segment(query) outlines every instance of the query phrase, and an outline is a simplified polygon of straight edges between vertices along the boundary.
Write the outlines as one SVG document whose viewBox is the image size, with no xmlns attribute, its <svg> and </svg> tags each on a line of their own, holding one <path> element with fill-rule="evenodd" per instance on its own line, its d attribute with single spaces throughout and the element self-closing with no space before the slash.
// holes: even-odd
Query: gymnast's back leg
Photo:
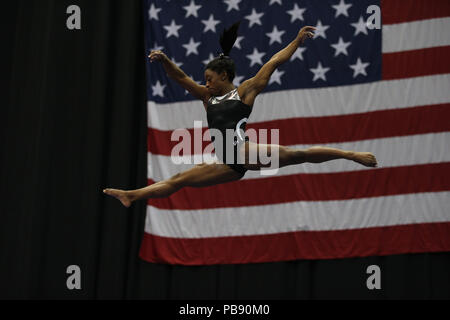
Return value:
<svg viewBox="0 0 450 320">
<path fill-rule="evenodd" d="M 377 167 L 377 161 L 374 155 L 369 152 L 359 152 L 319 146 L 315 146 L 305 149 L 292 148 L 290 147 L 274 144 L 259 144 L 251 142 L 246 142 L 245 149 L 241 147 L 241 156 L 243 156 L 245 151 L 245 167 L 250 170 L 258 170 L 264 167 L 270 167 L 272 163 L 264 164 L 259 161 L 251 161 L 250 154 L 259 155 L 260 151 L 268 157 L 276 156 L 276 152 L 278 152 L 278 156 L 279 168 L 286 166 L 304 163 L 321 163 L 337 159 L 344 159 L 353 161 L 367 167 Z"/>
<path fill-rule="evenodd" d="M 215 163 L 203 163 L 183 172 L 175 174 L 175 175 L 168 179 L 160 181 L 146 187 L 134 190 L 104 189 L 103 192 L 118 199 L 126 207 L 130 207 L 133 201 L 154 198 L 162 198 L 167 197 L 184 187 L 204 187 L 238 180 L 242 178 L 243 174 L 236 172 L 228 166 L 222 163 L 217 162 Z"/>
</svg>

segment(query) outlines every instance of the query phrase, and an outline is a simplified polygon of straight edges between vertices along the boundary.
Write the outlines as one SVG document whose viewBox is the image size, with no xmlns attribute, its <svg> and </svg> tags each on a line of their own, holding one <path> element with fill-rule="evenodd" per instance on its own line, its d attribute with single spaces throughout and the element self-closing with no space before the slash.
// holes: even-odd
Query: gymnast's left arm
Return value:
<svg viewBox="0 0 450 320">
<path fill-rule="evenodd" d="M 276 68 L 285 62 L 288 61 L 300 45 L 308 38 L 313 38 L 315 27 L 309 26 L 304 26 L 299 32 L 294 40 L 287 46 L 272 56 L 268 62 L 264 64 L 255 76 L 243 82 L 238 88 L 238 92 L 243 102 L 252 105 L 256 97 L 267 85 L 272 74 Z"/>
</svg>

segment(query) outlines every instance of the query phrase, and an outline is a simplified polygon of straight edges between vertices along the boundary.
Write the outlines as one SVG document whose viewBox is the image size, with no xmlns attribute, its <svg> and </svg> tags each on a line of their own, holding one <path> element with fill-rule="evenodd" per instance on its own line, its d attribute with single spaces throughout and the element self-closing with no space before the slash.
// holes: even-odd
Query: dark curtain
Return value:
<svg viewBox="0 0 450 320">
<path fill-rule="evenodd" d="M 101 190 L 106 187 L 133 189 L 146 185 L 146 125 L 145 62 L 142 1 L 80 0 L 20 0 L 2 3 L 2 29 L 3 33 L 2 64 L 3 91 L 1 107 L 0 208 L 0 298 L 7 299 L 350 299 L 446 299 L 450 298 L 450 255 L 446 253 L 431 253 L 319 261 L 299 261 L 258 264 L 191 267 L 150 264 L 140 260 L 138 254 L 145 217 L 145 202 L 137 203 L 127 210 L 115 200 L 104 196 Z M 369 290 L 366 286 L 367 266 L 377 264 L 381 271 L 381 290 Z M 67 30 L 67 7 L 74 4 L 81 8 L 81 30 Z M 81 268 L 81 290 L 68 290 L 66 268 L 75 264 Z"/>
</svg>

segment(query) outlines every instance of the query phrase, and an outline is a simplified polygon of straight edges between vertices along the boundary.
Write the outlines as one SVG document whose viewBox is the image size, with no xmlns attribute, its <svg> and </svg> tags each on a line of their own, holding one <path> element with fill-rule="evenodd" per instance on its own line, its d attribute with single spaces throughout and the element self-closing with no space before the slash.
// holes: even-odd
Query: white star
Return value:
<svg viewBox="0 0 450 320">
<path fill-rule="evenodd" d="M 335 44 L 331 44 L 332 47 L 336 50 L 334 55 L 335 57 L 342 53 L 343 54 L 348 56 L 347 47 L 351 45 L 351 42 L 344 42 L 341 36 L 339 39 L 337 43 Z"/>
<path fill-rule="evenodd" d="M 236 74 L 234 79 L 233 80 L 233 85 L 235 85 L 236 87 L 240 87 L 239 86 L 242 82 L 242 81 L 244 78 L 244 76 L 239 76 Z"/>
<path fill-rule="evenodd" d="M 211 53 L 210 53 L 208 58 L 207 59 L 202 61 L 205 66 L 211 61 L 215 58 L 213 54 Z"/>
<path fill-rule="evenodd" d="M 366 24 L 362 16 L 361 15 L 357 23 L 351 23 L 351 25 L 355 28 L 355 32 L 354 36 L 358 35 L 359 33 L 363 33 L 367 35 L 368 35 L 367 29 L 366 28 Z"/>
<path fill-rule="evenodd" d="M 201 5 L 196 5 L 194 1 L 195 0 L 191 0 L 190 4 L 191 5 L 182 7 L 187 11 L 186 14 L 185 18 L 190 17 L 188 16 L 193 15 L 194 17 L 198 17 L 198 12 L 197 12 L 201 7 Z"/>
<path fill-rule="evenodd" d="M 271 33 L 266 33 L 266 35 L 270 38 L 270 42 L 269 44 L 270 46 L 273 42 L 277 42 L 282 43 L 281 36 L 286 32 L 284 31 L 279 31 L 275 25 Z"/>
<path fill-rule="evenodd" d="M 332 5 L 332 6 L 336 11 L 335 18 L 342 14 L 343 15 L 348 17 L 348 9 L 353 5 L 351 4 L 347 4 L 343 1 L 345 0 L 340 0 L 340 3 L 337 5 Z"/>
<path fill-rule="evenodd" d="M 171 23 L 169 26 L 164 26 L 164 27 L 168 32 L 168 34 L 166 34 L 166 38 L 168 38 L 173 35 L 174 36 L 179 37 L 178 30 L 178 29 L 182 28 L 182 25 L 176 25 L 175 21 L 173 19 Z"/>
<path fill-rule="evenodd" d="M 290 61 L 292 61 L 298 58 L 298 59 L 303 60 L 303 53 L 306 49 L 306 47 L 298 47 L 297 49 L 292 56 L 291 55 Z"/>
<path fill-rule="evenodd" d="M 323 68 L 321 64 L 321 62 L 319 62 L 317 68 L 311 68 L 310 71 L 314 73 L 313 82 L 314 82 L 319 79 L 326 81 L 326 78 L 325 73 L 329 71 L 331 69 L 329 68 Z"/>
<path fill-rule="evenodd" d="M 285 72 L 286 71 L 282 71 L 275 69 L 269 80 L 269 85 L 275 82 L 279 84 L 279 85 L 283 84 L 281 82 L 281 77 Z"/>
<path fill-rule="evenodd" d="M 163 50 L 164 48 L 165 47 L 159 46 L 158 46 L 157 42 L 155 42 L 154 47 L 149 50 Z"/>
<path fill-rule="evenodd" d="M 159 20 L 158 15 L 159 11 L 163 10 L 160 8 L 156 8 L 153 3 L 152 4 L 148 12 L 149 14 L 149 20 L 153 19 L 158 20 Z"/>
<path fill-rule="evenodd" d="M 165 97 L 163 91 L 166 86 L 167 85 L 162 85 L 158 80 L 155 86 L 152 86 L 152 95 L 156 97 L 157 96 Z"/>
<path fill-rule="evenodd" d="M 229 5 L 228 6 L 227 11 L 228 12 L 234 9 L 238 11 L 239 11 L 239 7 L 238 4 L 239 4 L 241 0 L 224 0 L 225 4 Z"/>
<path fill-rule="evenodd" d="M 221 22 L 217 20 L 214 20 L 213 14 L 211 14 L 208 20 L 202 20 L 202 23 L 205 24 L 206 27 L 205 28 L 203 31 L 204 33 L 210 30 L 211 31 L 215 33 L 216 31 L 215 26 Z"/>
<path fill-rule="evenodd" d="M 298 19 L 301 21 L 303 21 L 303 14 L 306 10 L 306 8 L 300 8 L 296 5 L 298 4 L 294 4 L 294 8 L 291 10 L 287 11 L 288 14 L 291 15 L 291 23 Z"/>
<path fill-rule="evenodd" d="M 371 64 L 369 63 L 363 63 L 359 57 L 354 65 L 350 65 L 350 69 L 351 67 L 354 71 L 353 77 L 354 79 L 357 75 L 361 74 L 365 76 L 367 76 L 367 74 L 365 68 L 366 68 Z"/>
<path fill-rule="evenodd" d="M 240 42 L 245 38 L 242 36 L 238 36 L 235 42 L 234 47 L 238 47 L 236 48 L 241 49 Z"/>
<path fill-rule="evenodd" d="M 252 54 L 251 55 L 247 55 L 245 56 L 251 60 L 250 68 L 251 67 L 255 64 L 260 64 L 262 65 L 263 63 L 261 59 L 265 54 L 266 53 L 260 52 L 262 53 L 258 52 L 257 48 L 254 48 L 254 50 Z"/>
<path fill-rule="evenodd" d="M 271 5 L 275 3 L 277 3 L 281 5 L 282 5 L 282 4 L 281 0 L 270 0 L 269 6 L 270 5 Z"/>
<path fill-rule="evenodd" d="M 193 53 L 198 55 L 197 47 L 202 43 L 200 42 L 195 42 L 191 36 L 189 43 L 187 44 L 183 44 L 182 46 L 187 49 L 186 57 Z"/>
<path fill-rule="evenodd" d="M 316 28 L 314 38 L 318 38 L 319 36 L 324 38 L 325 40 L 326 38 L 326 36 L 325 31 L 330 27 L 327 25 L 322 25 L 321 21 L 319 19 L 318 22 L 316 26 L 315 26 Z"/>
<path fill-rule="evenodd" d="M 248 19 L 250 24 L 249 27 L 252 27 L 253 24 L 257 24 L 262 25 L 260 18 L 265 14 L 263 13 L 257 13 L 253 7 L 252 12 L 250 15 L 245 16 L 246 19 Z"/>
</svg>

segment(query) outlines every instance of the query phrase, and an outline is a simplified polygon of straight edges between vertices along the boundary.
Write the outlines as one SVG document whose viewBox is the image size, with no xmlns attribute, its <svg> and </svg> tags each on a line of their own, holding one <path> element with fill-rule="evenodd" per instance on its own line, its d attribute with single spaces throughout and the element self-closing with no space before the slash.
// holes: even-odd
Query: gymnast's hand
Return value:
<svg viewBox="0 0 450 320">
<path fill-rule="evenodd" d="M 162 51 L 158 50 L 152 50 L 148 57 L 149 59 L 150 57 L 150 62 L 156 61 L 160 61 L 162 62 L 166 60 L 168 60 L 168 58 Z"/>
<path fill-rule="evenodd" d="M 314 36 L 314 30 L 316 30 L 316 28 L 311 26 L 304 26 L 306 27 L 302 27 L 297 36 L 298 40 L 299 39 L 301 44 L 308 38 L 313 38 Z"/>
</svg>

